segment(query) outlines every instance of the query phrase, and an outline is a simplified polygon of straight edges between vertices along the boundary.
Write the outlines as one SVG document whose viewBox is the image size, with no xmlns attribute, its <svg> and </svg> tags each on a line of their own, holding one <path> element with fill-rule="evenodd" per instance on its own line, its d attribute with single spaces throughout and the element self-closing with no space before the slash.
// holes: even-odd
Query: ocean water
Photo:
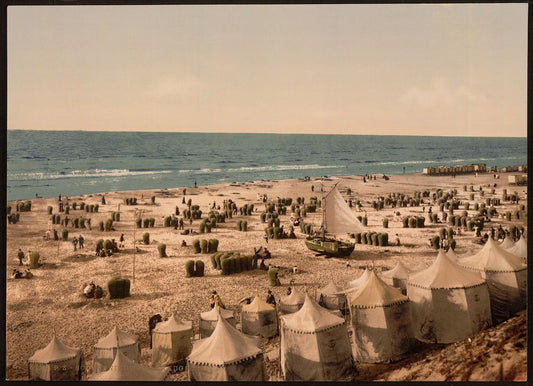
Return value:
<svg viewBox="0 0 533 386">
<path fill-rule="evenodd" d="M 193 186 L 195 181 L 200 185 L 235 182 L 343 175 L 422 173 L 423 167 L 478 163 L 501 167 L 527 163 L 527 138 L 426 137 L 403 136 L 298 135 L 262 134 L 183 133 L 54 131 L 7 130 L 7 197 L 8 201 L 34 198 L 36 194 L 42 197 L 48 197 L 139 189 L 161 189 Z"/>
</svg>

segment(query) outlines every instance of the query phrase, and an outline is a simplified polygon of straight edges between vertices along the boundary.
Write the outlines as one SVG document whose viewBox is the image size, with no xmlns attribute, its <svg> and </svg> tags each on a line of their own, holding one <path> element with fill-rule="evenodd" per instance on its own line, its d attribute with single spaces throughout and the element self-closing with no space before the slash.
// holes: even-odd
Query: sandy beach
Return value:
<svg viewBox="0 0 533 386">
<path fill-rule="evenodd" d="M 148 321 L 153 314 L 161 314 L 165 319 L 175 312 L 181 319 L 193 321 L 194 332 L 198 334 L 199 314 L 210 309 L 208 297 L 216 289 L 228 309 L 234 310 L 239 320 L 242 297 L 258 295 L 265 300 L 268 288 L 272 290 L 277 300 L 284 296 L 291 279 L 298 288 L 316 297 L 317 290 L 332 281 L 342 287 L 362 274 L 364 268 L 372 264 L 379 271 L 392 268 L 400 260 L 409 267 L 431 264 L 437 254 L 427 241 L 449 223 L 433 224 L 426 219 L 429 207 L 442 218 L 442 214 L 429 196 L 420 206 L 373 209 L 371 202 L 394 193 L 413 197 L 415 192 L 442 190 L 446 192 L 456 189 L 459 200 L 470 203 L 469 215 L 474 215 L 473 204 L 485 202 L 486 198 L 502 198 L 503 188 L 510 194 L 518 193 L 521 205 L 527 205 L 527 187 L 509 185 L 506 172 L 497 179 L 487 173 L 476 176 L 471 174 L 458 176 L 392 175 L 388 181 L 381 177 L 363 182 L 362 176 L 331 177 L 324 180 L 325 192 L 335 184 L 346 199 L 350 188 L 352 200 L 360 200 L 363 206 L 360 212 L 354 205 L 354 214 L 368 217 L 368 231 L 389 233 L 389 246 L 384 247 L 356 244 L 354 252 L 347 258 L 326 258 L 314 255 L 304 244 L 305 235 L 296 227 L 296 239 L 272 239 L 264 242 L 265 226 L 260 217 L 265 207 L 259 196 L 266 194 L 270 202 L 278 199 L 304 197 L 307 204 L 312 196 L 320 198 L 320 180 L 303 180 L 258 181 L 205 186 L 199 181 L 196 187 L 180 187 L 175 189 L 115 192 L 70 197 L 65 191 L 61 202 L 70 204 L 69 218 L 90 218 L 92 229 L 75 229 L 68 225 L 69 241 L 43 240 L 51 217 L 47 212 L 50 205 L 58 215 L 58 197 L 33 199 L 31 212 L 21 212 L 19 223 L 7 224 L 6 375 L 9 380 L 27 380 L 27 360 L 37 350 L 47 345 L 54 333 L 68 346 L 83 348 L 87 374 L 92 372 L 93 345 L 115 326 L 140 336 L 143 364 L 150 364 Z M 508 321 L 486 331 L 468 341 L 445 345 L 420 344 L 412 356 L 393 364 L 357 364 L 359 380 L 435 380 L 526 380 L 527 359 L 525 331 L 527 327 L 524 311 Z M 266 271 L 254 270 L 224 276 L 211 265 L 210 254 L 194 254 L 193 239 L 219 239 L 218 250 L 252 255 L 255 248 L 268 246 L 273 258 L 265 263 L 280 267 L 281 286 L 270 288 Z M 180 210 L 180 218 L 187 205 L 182 203 L 184 197 L 200 207 L 204 220 L 214 202 L 219 205 L 230 198 L 239 208 L 245 204 L 255 204 L 252 216 L 235 215 L 205 234 L 180 235 L 182 231 L 164 225 L 164 218 L 175 213 L 176 205 Z M 83 285 L 92 281 L 107 290 L 107 280 L 118 276 L 131 279 L 131 296 L 123 299 L 86 299 L 82 294 Z M 277 357 L 279 337 L 262 341 L 269 380 L 281 380 Z M 126 246 L 111 257 L 95 257 L 96 242 L 101 239 L 119 239 L 123 232 Z M 455 237 L 457 244 L 455 251 L 460 256 L 469 256 L 481 248 L 473 231 Z M 10 275 L 13 269 L 29 267 L 28 250 L 39 251 L 41 267 L 32 270 L 32 279 L 13 279 Z M 205 262 L 205 277 L 186 278 L 185 261 L 193 259 Z M 408 215 L 426 216 L 425 228 L 403 228 L 401 219 Z M 508 221 L 504 218 L 492 217 L 484 232 L 492 226 L 508 228 L 512 225 L 526 226 L 526 219 Z M 141 218 L 155 218 L 155 227 L 139 229 L 135 227 L 136 211 L 142 211 Z M 100 231 L 98 224 L 110 218 L 113 212 L 120 212 L 120 221 L 114 221 L 114 231 Z M 100 204 L 97 214 L 72 209 L 73 203 Z M 515 212 L 520 205 L 502 200 L 497 213 Z M 85 248 L 74 251 L 71 239 L 81 234 L 85 238 Z M 307 213 L 303 221 L 320 225 L 321 213 Z M 281 224 L 289 230 L 291 210 L 288 206 L 287 214 L 280 216 Z M 248 230 L 244 233 L 236 228 L 239 220 L 248 220 Z M 24 266 L 20 268 L 16 253 L 21 247 L 25 254 Z M 184 227 L 198 232 L 201 220 L 195 220 L 191 226 L 187 220 Z M 187 380 L 187 371 L 170 375 L 171 380 Z M 166 244 L 167 258 L 159 258 L 158 243 Z M 125 198 L 137 197 L 137 205 L 125 205 Z M 150 233 L 150 245 L 142 244 L 144 232 Z M 383 227 L 383 218 L 389 219 L 388 228 Z M 63 226 L 51 225 L 61 234 Z M 401 245 L 393 245 L 396 233 Z M 17 202 L 10 202 L 13 213 Z"/>
</svg>

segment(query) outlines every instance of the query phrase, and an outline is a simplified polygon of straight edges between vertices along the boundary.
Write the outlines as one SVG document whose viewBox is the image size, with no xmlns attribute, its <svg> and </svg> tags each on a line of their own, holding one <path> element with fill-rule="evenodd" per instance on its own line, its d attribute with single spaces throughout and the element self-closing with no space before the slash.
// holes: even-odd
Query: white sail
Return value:
<svg viewBox="0 0 533 386">
<path fill-rule="evenodd" d="M 348 233 L 357 233 L 364 232 L 364 228 L 350 208 L 336 187 L 336 186 L 324 197 L 325 205 L 324 209 L 325 211 L 325 220 L 324 227 L 327 233 L 335 235 L 345 235 Z"/>
</svg>

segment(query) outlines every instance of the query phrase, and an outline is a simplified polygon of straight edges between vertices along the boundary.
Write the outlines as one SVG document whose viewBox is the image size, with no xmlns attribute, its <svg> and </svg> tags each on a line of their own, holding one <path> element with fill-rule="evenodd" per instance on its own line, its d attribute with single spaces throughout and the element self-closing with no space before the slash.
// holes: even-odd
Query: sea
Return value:
<svg viewBox="0 0 533 386">
<path fill-rule="evenodd" d="M 310 177 L 361 175 L 370 174 L 405 174 L 422 173 L 424 167 L 479 163 L 500 167 L 527 164 L 527 138 L 498 138 L 413 136 L 270 134 L 188 133 L 88 131 L 63 131 L 7 130 L 7 201 L 26 200 L 38 197 L 67 196 L 116 191 L 148 189 L 166 189 L 236 182 L 277 180 Z"/>
</svg>

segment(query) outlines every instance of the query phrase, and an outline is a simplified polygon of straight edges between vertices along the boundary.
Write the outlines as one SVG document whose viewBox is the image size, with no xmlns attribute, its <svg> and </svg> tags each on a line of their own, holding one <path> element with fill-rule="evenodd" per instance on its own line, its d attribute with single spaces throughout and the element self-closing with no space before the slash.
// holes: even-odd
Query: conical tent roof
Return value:
<svg viewBox="0 0 533 386">
<path fill-rule="evenodd" d="M 68 359 L 75 358 L 79 353 L 81 349 L 72 348 L 68 346 L 63 343 L 54 335 L 48 345 L 42 349 L 36 351 L 33 356 L 29 358 L 28 362 L 43 363 L 50 363 L 59 361 L 63 361 Z"/>
<path fill-rule="evenodd" d="M 457 263 L 459 257 L 452 248 L 448 248 L 450 249 L 446 252 L 446 254 L 453 262 Z"/>
<path fill-rule="evenodd" d="M 344 291 L 345 293 L 358 288 L 360 287 L 368 280 L 369 276 L 369 270 L 365 269 L 362 275 L 357 278 L 353 280 L 348 282 L 347 285 L 348 288 Z"/>
<path fill-rule="evenodd" d="M 408 276 L 411 271 L 399 260 L 398 260 L 397 264 L 390 270 L 382 272 L 381 275 L 383 277 L 390 278 L 394 278 L 406 280 Z"/>
<path fill-rule="evenodd" d="M 350 306 L 354 306 L 360 308 L 367 308 L 384 307 L 408 301 L 408 297 L 402 294 L 401 291 L 388 285 L 372 271 L 369 275 L 369 278 L 365 284 L 356 291 L 348 294 L 347 296 Z"/>
<path fill-rule="evenodd" d="M 324 208 L 325 212 L 325 222 L 324 226 L 328 233 L 339 235 L 349 233 L 357 233 L 365 231 L 363 227 L 338 190 L 335 186 L 324 198 L 325 204 Z"/>
<path fill-rule="evenodd" d="M 161 322 L 156 325 L 154 332 L 161 333 L 169 333 L 183 331 L 192 330 L 192 321 L 182 321 L 177 318 L 174 313 L 167 321 Z"/>
<path fill-rule="evenodd" d="M 188 357 L 188 361 L 192 363 L 218 366 L 222 366 L 240 362 L 250 358 L 254 358 L 261 354 L 261 350 L 258 346 L 258 340 L 254 338 L 244 335 L 231 325 L 223 318 L 219 318 L 214 331 L 208 338 L 202 339 L 196 342 L 191 353 Z"/>
<path fill-rule="evenodd" d="M 343 290 L 332 281 L 330 281 L 326 286 L 319 290 L 319 293 L 325 295 L 336 295 L 340 292 L 342 291 Z"/>
<path fill-rule="evenodd" d="M 297 332 L 307 332 L 312 333 L 327 329 L 335 326 L 342 325 L 345 321 L 344 319 L 333 314 L 333 313 L 319 305 L 306 294 L 304 303 L 301 309 L 294 313 L 281 316 L 284 322 L 286 328 L 290 329 Z"/>
<path fill-rule="evenodd" d="M 141 365 L 126 357 L 119 349 L 109 370 L 92 374 L 87 377 L 91 381 L 163 381 L 169 372 L 169 367 L 159 368 L 149 368 Z"/>
<path fill-rule="evenodd" d="M 408 284 L 424 288 L 433 289 L 441 289 L 464 288 L 471 287 L 483 284 L 485 281 L 479 273 L 469 271 L 459 266 L 447 257 L 445 251 L 440 249 L 437 258 L 431 266 L 424 270 L 411 274 L 408 280 Z"/>
<path fill-rule="evenodd" d="M 262 300 L 256 295 L 254 299 L 250 304 L 244 305 L 242 307 L 242 312 L 254 312 L 271 311 L 275 310 L 275 308 L 272 304 L 266 303 L 267 302 Z"/>
<path fill-rule="evenodd" d="M 233 315 L 233 311 L 220 308 L 217 304 L 215 307 L 209 311 L 204 312 L 200 313 L 201 319 L 208 321 L 215 321 L 217 320 L 219 315 L 221 315 L 225 319 L 231 318 L 235 315 Z"/>
<path fill-rule="evenodd" d="M 508 249 L 514 246 L 514 243 L 510 237 L 507 237 L 499 244 L 500 248 L 507 249 Z"/>
<path fill-rule="evenodd" d="M 473 255 L 459 259 L 459 264 L 464 267 L 475 270 L 481 271 L 504 272 L 513 272 L 526 269 L 526 265 L 522 262 L 520 258 L 512 253 L 501 248 L 500 247 L 497 242 L 490 238 L 479 252 Z"/>
<path fill-rule="evenodd" d="M 305 295 L 299 291 L 293 289 L 290 295 L 288 295 L 284 297 L 279 301 L 285 305 L 294 305 L 303 304 L 305 299 Z"/>
<path fill-rule="evenodd" d="M 121 330 L 115 326 L 108 335 L 100 339 L 94 347 L 101 349 L 108 349 L 116 347 L 120 347 L 132 345 L 137 343 L 139 339 L 138 339 L 137 335 L 127 333 Z"/>
<path fill-rule="evenodd" d="M 527 242 L 524 237 L 521 237 L 517 242 L 513 244 L 513 246 L 507 249 L 507 251 L 517 256 L 527 260 Z"/>
</svg>

